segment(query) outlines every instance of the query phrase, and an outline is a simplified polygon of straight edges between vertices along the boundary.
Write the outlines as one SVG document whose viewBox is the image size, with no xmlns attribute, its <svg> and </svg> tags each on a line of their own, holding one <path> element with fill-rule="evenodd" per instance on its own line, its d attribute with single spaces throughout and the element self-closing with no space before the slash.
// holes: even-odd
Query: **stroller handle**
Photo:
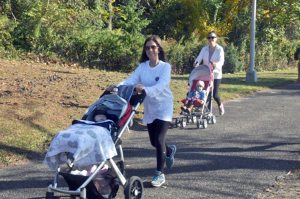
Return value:
<svg viewBox="0 0 300 199">
<path fill-rule="evenodd" d="M 143 91 L 140 93 L 137 92 L 135 88 L 133 94 L 130 99 L 130 103 L 132 106 L 136 106 L 139 102 L 141 104 L 144 100 L 146 96 L 146 94 L 145 90 L 141 90 Z"/>
</svg>

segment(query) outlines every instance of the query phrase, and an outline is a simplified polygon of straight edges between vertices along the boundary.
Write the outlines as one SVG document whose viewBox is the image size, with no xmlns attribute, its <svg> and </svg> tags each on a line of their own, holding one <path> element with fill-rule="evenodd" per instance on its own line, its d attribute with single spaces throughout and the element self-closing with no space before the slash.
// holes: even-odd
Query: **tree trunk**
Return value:
<svg viewBox="0 0 300 199">
<path fill-rule="evenodd" d="M 112 0 L 109 0 L 108 3 L 109 15 L 108 26 L 108 30 L 112 30 L 112 26 L 113 12 Z"/>
</svg>

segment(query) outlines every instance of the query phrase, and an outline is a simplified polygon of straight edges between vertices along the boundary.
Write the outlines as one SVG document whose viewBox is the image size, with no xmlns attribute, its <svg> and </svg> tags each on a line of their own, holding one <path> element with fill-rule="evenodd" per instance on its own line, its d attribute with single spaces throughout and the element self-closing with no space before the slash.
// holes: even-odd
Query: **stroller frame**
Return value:
<svg viewBox="0 0 300 199">
<path fill-rule="evenodd" d="M 201 80 L 205 82 L 205 90 L 208 91 L 208 95 L 205 100 L 201 107 L 197 106 L 194 107 L 192 112 L 190 113 L 181 112 L 180 116 L 176 118 L 175 119 L 175 127 L 179 127 L 184 128 L 190 123 L 195 123 L 198 129 L 201 128 L 206 129 L 208 126 L 208 124 L 215 124 L 216 122 L 216 117 L 212 112 L 212 104 L 211 102 L 212 98 L 211 93 L 212 95 L 214 87 L 213 84 L 213 74 L 212 70 L 209 66 L 205 65 L 199 65 L 198 67 L 194 68 L 189 77 L 189 84 L 191 87 L 189 91 L 189 92 L 194 89 L 196 81 L 197 81 Z M 204 73 L 205 74 L 200 74 L 200 78 L 197 73 L 203 69 Z"/>
<path fill-rule="evenodd" d="M 143 183 L 141 179 L 137 176 L 132 176 L 128 179 L 125 178 L 125 169 L 123 149 L 121 145 L 122 143 L 121 137 L 125 131 L 125 129 L 129 131 L 129 127 L 132 123 L 133 118 L 136 113 L 140 113 L 137 110 L 141 104 L 145 96 L 145 91 L 139 97 L 141 98 L 137 100 L 136 105 L 132 105 L 132 110 L 127 120 L 124 124 L 119 130 L 118 136 L 115 138 L 114 143 L 118 150 L 119 154 L 120 161 L 117 163 L 111 158 L 98 164 L 96 170 L 89 176 L 87 178 L 76 190 L 68 190 L 62 187 L 59 187 L 59 176 L 61 176 L 61 168 L 59 167 L 56 172 L 53 181 L 53 183 L 48 186 L 46 194 L 46 199 L 55 199 L 54 193 L 56 192 L 65 194 L 69 195 L 74 199 L 78 196 L 82 199 L 87 199 L 87 185 L 92 182 L 92 181 L 103 166 L 109 162 L 110 168 L 116 177 L 114 178 L 116 186 L 116 188 L 111 191 L 109 198 L 113 198 L 116 196 L 119 186 L 120 185 L 124 187 L 124 194 L 126 199 L 136 198 L 143 198 Z M 102 199 L 105 197 L 99 197 Z"/>
</svg>

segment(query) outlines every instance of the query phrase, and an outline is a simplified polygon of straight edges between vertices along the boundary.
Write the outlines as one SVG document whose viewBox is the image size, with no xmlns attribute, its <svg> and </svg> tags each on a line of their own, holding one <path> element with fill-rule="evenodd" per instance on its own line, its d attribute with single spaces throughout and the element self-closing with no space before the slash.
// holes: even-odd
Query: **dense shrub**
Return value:
<svg viewBox="0 0 300 199">
<path fill-rule="evenodd" d="M 174 40 L 167 40 L 166 43 L 166 49 L 169 61 L 172 65 L 173 72 L 179 74 L 188 73 L 192 70 L 194 61 L 199 52 L 203 45 L 203 42 L 199 41 L 199 39 L 195 36 L 193 36 L 188 39 L 186 39 L 182 38 L 178 43 Z"/>
<path fill-rule="evenodd" d="M 225 60 L 223 68 L 223 72 L 226 73 L 231 73 L 240 72 L 242 69 L 242 63 L 239 58 L 239 56 L 238 49 L 232 44 L 231 44 L 224 48 L 225 54 Z"/>
<path fill-rule="evenodd" d="M 148 21 L 141 17 L 143 13 L 143 9 L 138 9 L 136 0 L 128 0 L 118 8 L 115 9 L 114 19 L 111 30 L 108 30 L 108 19 L 109 13 L 105 11 L 95 2 L 91 5 L 81 1 L 74 1 L 63 4 L 58 2 L 40 1 L 33 1 L 26 0 L 21 2 L 13 2 L 14 9 L 18 22 L 17 26 L 11 30 L 13 34 L 13 43 L 16 48 L 45 57 L 55 57 L 59 56 L 65 60 L 73 62 L 78 62 L 84 66 L 102 69 L 127 71 L 135 68 L 139 58 L 144 37 L 141 33 L 143 28 L 148 25 Z M 0 35 L 0 47 L 2 41 L 8 41 L 9 32 L 5 28 L 5 32 L 2 36 L 8 35 L 2 40 Z M 3 20 L 0 19 L 0 27 Z"/>
<path fill-rule="evenodd" d="M 13 46 L 13 39 L 11 34 L 13 30 L 16 25 L 16 23 L 10 20 L 5 16 L 1 16 L 0 14 L 0 56 L 5 57 L 10 57 L 14 54 L 13 53 L 15 50 Z"/>
<path fill-rule="evenodd" d="M 225 49 L 225 59 L 224 72 L 234 72 L 247 70 L 249 65 L 250 38 L 249 31 L 251 4 L 241 4 L 238 10 L 233 9 L 238 1 L 234 3 L 219 1 L 219 5 L 213 6 L 205 1 L 180 0 L 148 1 L 125 0 L 111 1 L 101 0 L 83 1 L 79 0 L 65 1 L 58 1 L 6 0 L 0 2 L 0 57 L 14 57 L 20 52 L 37 56 L 41 61 L 55 58 L 79 63 L 83 66 L 102 69 L 129 71 L 133 70 L 138 63 L 145 37 L 150 34 L 158 34 L 163 38 L 167 55 L 175 73 L 190 73 L 194 61 L 200 50 L 207 42 L 203 35 L 212 30 L 216 30 L 221 36 L 218 41 Z M 260 1 L 257 13 L 255 67 L 256 71 L 267 70 L 275 70 L 287 66 L 294 61 L 294 52 L 299 45 L 300 31 L 299 10 L 300 4 L 295 0 L 288 3 L 281 1 Z M 277 8 L 289 11 L 288 15 L 276 12 Z M 232 15 L 225 15 L 227 10 L 232 10 Z M 265 10 L 270 12 L 267 16 Z M 292 8 L 289 4 L 293 4 Z"/>
<path fill-rule="evenodd" d="M 257 71 L 270 71 L 286 67 L 288 62 L 288 58 L 286 55 L 286 51 L 285 53 L 279 43 L 279 45 L 275 47 L 270 43 L 266 43 L 261 45 L 260 45 L 256 48 L 256 52 L 255 67 Z"/>
</svg>

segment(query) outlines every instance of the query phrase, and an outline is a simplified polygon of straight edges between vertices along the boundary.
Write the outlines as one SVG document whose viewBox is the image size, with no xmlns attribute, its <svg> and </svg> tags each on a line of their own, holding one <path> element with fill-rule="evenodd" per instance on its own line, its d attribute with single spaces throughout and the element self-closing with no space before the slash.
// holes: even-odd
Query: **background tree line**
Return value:
<svg viewBox="0 0 300 199">
<path fill-rule="evenodd" d="M 249 64 L 249 52 L 251 11 L 252 1 L 245 0 L 111 0 L 0 0 L 0 58 L 17 58 L 30 55 L 44 59 L 55 61 L 77 62 L 84 66 L 101 69 L 129 71 L 136 67 L 139 60 L 144 40 L 147 35 L 156 34 L 162 37 L 169 60 L 175 73 L 185 73 L 191 70 L 192 64 L 201 47 L 207 43 L 206 36 L 209 31 L 215 30 L 220 35 L 219 42 L 225 49 L 225 72 L 234 72 L 246 70 Z M 257 2 L 256 45 L 256 70 L 274 70 L 286 67 L 293 62 L 293 56 L 300 43 L 300 0 L 266 0 Z"/>
</svg>

